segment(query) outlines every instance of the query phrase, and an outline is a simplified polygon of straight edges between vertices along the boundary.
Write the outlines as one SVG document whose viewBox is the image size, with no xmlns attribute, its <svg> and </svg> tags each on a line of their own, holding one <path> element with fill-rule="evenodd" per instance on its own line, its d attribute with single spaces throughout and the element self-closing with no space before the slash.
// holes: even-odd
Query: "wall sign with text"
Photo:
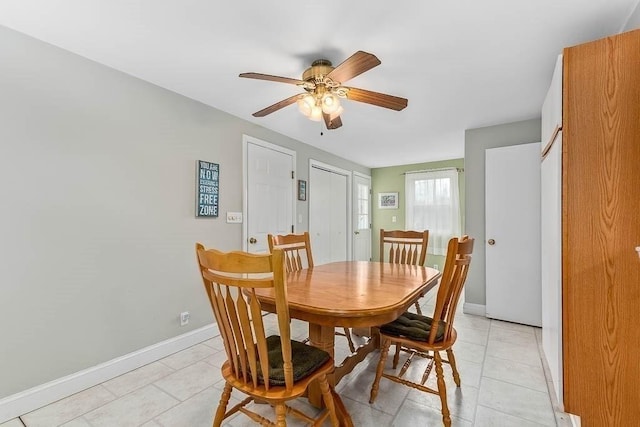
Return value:
<svg viewBox="0 0 640 427">
<path fill-rule="evenodd" d="M 197 180 L 196 203 L 196 217 L 218 217 L 219 193 L 219 164 L 199 160 L 197 163 Z"/>
</svg>

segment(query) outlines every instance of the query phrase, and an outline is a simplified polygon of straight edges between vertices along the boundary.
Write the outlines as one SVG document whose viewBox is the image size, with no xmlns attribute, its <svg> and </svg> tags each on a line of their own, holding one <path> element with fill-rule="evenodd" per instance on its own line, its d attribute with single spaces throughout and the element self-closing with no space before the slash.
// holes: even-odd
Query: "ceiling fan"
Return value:
<svg viewBox="0 0 640 427">
<path fill-rule="evenodd" d="M 340 105 L 340 98 L 366 103 L 399 111 L 405 108 L 408 103 L 407 99 L 390 95 L 341 85 L 345 82 L 381 64 L 380 60 L 373 54 L 362 51 L 358 51 L 334 68 L 329 60 L 323 59 L 315 60 L 304 72 L 301 80 L 252 72 L 239 74 L 240 77 L 294 84 L 305 90 L 305 93 L 295 95 L 280 101 L 253 114 L 254 117 L 262 117 L 279 110 L 296 102 L 301 112 L 310 119 L 316 121 L 324 120 L 327 129 L 336 129 L 342 126 L 341 114 L 344 108 Z"/>
</svg>

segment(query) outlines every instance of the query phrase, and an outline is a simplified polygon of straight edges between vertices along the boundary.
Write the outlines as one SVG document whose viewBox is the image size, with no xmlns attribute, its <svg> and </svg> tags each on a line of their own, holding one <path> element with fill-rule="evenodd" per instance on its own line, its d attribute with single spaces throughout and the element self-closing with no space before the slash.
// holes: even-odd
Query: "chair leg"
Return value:
<svg viewBox="0 0 640 427">
<path fill-rule="evenodd" d="M 275 405 L 276 421 L 276 426 L 279 427 L 286 427 L 286 407 L 284 403 L 279 403 Z"/>
<path fill-rule="evenodd" d="M 441 409 L 444 427 L 450 427 L 451 425 L 450 413 L 448 407 L 447 400 L 446 387 L 445 383 L 443 370 L 442 361 L 439 351 L 434 351 L 434 356 L 437 379 L 438 393 L 440 397 L 441 403 Z"/>
<path fill-rule="evenodd" d="M 395 342 L 395 353 L 394 355 L 392 368 L 395 369 L 396 369 L 398 364 L 401 351 L 401 344 L 397 342 L 396 344 Z"/>
<path fill-rule="evenodd" d="M 352 340 L 351 333 L 350 329 L 345 327 L 344 329 L 344 333 L 347 339 L 349 348 L 350 348 L 351 353 L 353 353 L 355 352 L 355 348 L 354 344 Z"/>
<path fill-rule="evenodd" d="M 325 405 L 330 416 L 333 427 L 338 427 L 339 423 L 334 402 L 330 388 L 327 379 L 325 375 L 324 375 L 320 377 L 319 376 L 318 381 L 323 398 Z"/>
<path fill-rule="evenodd" d="M 379 360 L 376 371 L 376 376 L 372 385 L 369 403 L 373 403 L 377 396 L 379 389 L 379 383 L 383 373 L 384 367 L 388 354 L 389 349 L 391 342 L 388 338 L 384 338 L 381 348 L 380 360 Z"/>
<path fill-rule="evenodd" d="M 223 421 L 226 411 L 227 406 L 231 395 L 232 387 L 230 384 L 226 383 L 225 384 L 215 416 L 213 423 L 213 427 L 219 427 Z"/>
<path fill-rule="evenodd" d="M 453 375 L 455 383 L 459 388 L 461 384 L 459 373 L 457 369 L 455 358 L 454 354 L 452 349 L 447 349 L 446 351 L 448 360 L 453 372 Z"/>
<path fill-rule="evenodd" d="M 419 303 L 419 301 L 415 301 L 415 303 L 414 303 L 417 313 L 417 314 L 422 315 L 422 313 Z"/>
</svg>

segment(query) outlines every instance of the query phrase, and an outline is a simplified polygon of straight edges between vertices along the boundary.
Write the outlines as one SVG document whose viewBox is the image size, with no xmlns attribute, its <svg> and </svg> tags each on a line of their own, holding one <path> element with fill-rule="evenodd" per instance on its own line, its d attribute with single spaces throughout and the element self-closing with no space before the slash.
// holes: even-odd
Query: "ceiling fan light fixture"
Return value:
<svg viewBox="0 0 640 427">
<path fill-rule="evenodd" d="M 328 114 L 332 114 L 336 112 L 340 107 L 340 102 L 338 97 L 331 93 L 325 93 L 322 97 L 322 109 L 323 113 Z"/>
<path fill-rule="evenodd" d="M 323 113 L 322 108 L 319 106 L 315 106 L 311 108 L 311 113 L 308 117 L 310 120 L 315 121 L 321 121 L 323 117 L 322 115 Z"/>
<path fill-rule="evenodd" d="M 315 105 L 315 100 L 313 96 L 309 94 L 305 94 L 307 95 L 302 96 L 298 99 L 297 104 L 301 113 L 309 118 L 312 112 L 312 109 Z"/>
</svg>

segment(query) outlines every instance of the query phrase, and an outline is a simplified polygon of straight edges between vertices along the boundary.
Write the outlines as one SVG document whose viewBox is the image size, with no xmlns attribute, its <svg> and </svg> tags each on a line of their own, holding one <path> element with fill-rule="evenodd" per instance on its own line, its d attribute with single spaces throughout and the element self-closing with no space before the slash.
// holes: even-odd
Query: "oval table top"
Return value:
<svg viewBox="0 0 640 427">
<path fill-rule="evenodd" d="M 412 303 L 436 285 L 441 274 L 438 270 L 427 267 L 377 262 L 357 261 L 344 261 L 320 265 L 287 274 L 287 296 L 291 317 L 326 326 L 361 327 L 380 325 L 394 320 L 410 307 Z M 264 309 L 268 310 L 273 301 L 273 289 L 256 289 L 256 293 Z"/>
</svg>

